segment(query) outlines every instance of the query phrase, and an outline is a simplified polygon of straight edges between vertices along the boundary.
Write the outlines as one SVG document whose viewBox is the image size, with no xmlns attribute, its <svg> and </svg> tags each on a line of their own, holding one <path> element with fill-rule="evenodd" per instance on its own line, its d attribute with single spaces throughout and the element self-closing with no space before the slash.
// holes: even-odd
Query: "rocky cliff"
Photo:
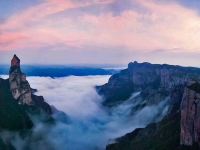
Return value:
<svg viewBox="0 0 200 150">
<path fill-rule="evenodd" d="M 194 81 L 189 83 L 188 84 L 186 88 L 185 86 L 185 89 L 181 105 L 181 141 L 180 141 L 182 145 L 186 145 L 190 146 L 196 143 L 200 144 L 200 102 L 200 83 Z"/>
<path fill-rule="evenodd" d="M 184 92 L 184 88 L 185 87 L 181 86 L 176 88 L 172 91 L 170 95 L 170 99 L 175 103 L 171 103 L 172 107 L 171 110 L 167 116 L 163 118 L 160 122 L 156 123 L 149 124 L 147 127 L 134 130 L 134 131 L 123 136 L 115 140 L 115 142 L 107 146 L 106 150 L 170 150 L 188 150 L 184 148 L 186 147 L 181 147 L 180 142 L 180 113 L 179 109 L 182 98 Z"/>
<path fill-rule="evenodd" d="M 44 100 L 45 99 L 41 96 L 37 96 L 33 94 L 34 90 L 31 88 L 29 83 L 26 79 L 26 75 L 23 73 L 22 72 L 20 66 L 20 59 L 15 55 L 14 55 L 11 61 L 11 65 L 9 73 L 9 78 L 10 90 L 14 99 L 20 104 L 25 105 L 32 106 L 36 106 L 42 110 L 50 114 L 52 113 L 51 108 Z"/>
<path fill-rule="evenodd" d="M 109 150 L 180 150 L 196 150 L 200 149 L 199 145 L 200 139 L 200 119 L 199 121 L 200 113 L 200 106 L 199 102 L 200 98 L 200 86 L 199 82 L 200 74 L 200 68 L 185 67 L 168 65 L 156 65 L 148 63 L 139 63 L 135 62 L 129 64 L 127 69 L 123 70 L 119 73 L 111 76 L 107 84 L 97 87 L 97 91 L 105 97 L 104 106 L 114 107 L 129 98 L 132 92 L 140 91 L 142 96 L 137 99 L 140 102 L 137 107 L 134 107 L 133 110 L 140 109 L 145 106 L 155 104 L 167 97 L 169 100 L 169 106 L 170 108 L 167 115 L 159 122 L 150 124 L 146 128 L 138 129 L 124 136 L 119 138 L 113 143 L 108 145 L 106 149 Z"/>
<path fill-rule="evenodd" d="M 165 65 L 167 64 L 162 65 L 146 63 L 140 63 L 134 62 L 128 64 L 128 68 L 124 70 L 117 74 L 113 75 L 105 85 L 99 86 L 97 88 L 98 92 L 105 98 L 104 105 L 109 106 L 114 106 L 122 102 L 131 96 L 132 93 L 136 91 L 144 91 L 143 93 L 145 94 L 145 91 L 153 90 L 159 91 L 159 92 L 163 93 L 168 93 L 172 91 L 175 87 L 186 84 L 187 82 L 193 78 L 198 78 L 200 74 L 200 69 L 196 68 L 188 67 L 184 67 L 169 65 Z"/>
<path fill-rule="evenodd" d="M 33 104 L 32 96 L 31 98 L 32 93 L 31 88 L 27 80 L 26 79 L 26 75 L 21 72 L 20 65 L 20 60 L 15 54 L 11 61 L 11 65 L 9 73 L 9 77 L 10 89 L 14 98 L 14 99 L 18 100 L 19 105 L 20 104 L 24 104 L 31 105 Z"/>
<path fill-rule="evenodd" d="M 13 97 L 11 92 L 10 91 L 9 80 L 0 79 L 0 130 L 13 130 L 17 131 L 25 129 L 29 129 L 33 127 L 33 123 L 30 118 L 23 106 L 18 104 L 17 102 Z"/>
<path fill-rule="evenodd" d="M 172 93 L 172 99 L 177 101 L 177 103 L 174 103 L 173 107 L 170 113 L 161 121 L 157 123 L 153 123 L 149 125 L 145 128 L 137 129 L 130 133 L 129 133 L 122 137 L 116 139 L 115 143 L 109 144 L 105 150 L 170 150 L 200 150 L 199 141 L 200 143 L 199 136 L 199 116 L 198 111 L 200 110 L 197 104 L 197 99 L 199 95 L 200 85 L 198 82 L 194 81 L 188 83 L 186 87 L 179 88 Z"/>
<path fill-rule="evenodd" d="M 32 115 L 36 115 L 40 116 L 42 114 L 41 113 L 45 115 L 50 117 L 52 112 L 52 110 L 49 104 L 45 102 L 43 96 L 39 96 L 32 94 L 36 91 L 31 88 L 29 83 L 26 79 L 26 75 L 21 71 L 20 63 L 20 59 L 15 55 L 14 55 L 11 61 L 11 65 L 9 73 L 9 78 L 5 80 L 0 78 L 0 116 L 4 116 L 0 118 L 0 128 L 8 130 L 13 130 L 30 129 L 33 125 L 33 124 L 29 116 Z"/>
<path fill-rule="evenodd" d="M 20 60 L 15 54 L 11 61 L 11 65 L 9 73 L 9 79 L 0 79 L 0 149 L 11 150 L 17 149 L 11 143 L 12 139 L 8 136 L 4 136 L 1 132 L 5 132 L 11 135 L 18 134 L 22 139 L 32 135 L 33 131 L 33 127 L 38 123 L 51 125 L 55 122 L 52 116 L 52 110 L 49 104 L 45 102 L 43 97 L 41 96 L 34 95 L 35 90 L 30 87 L 29 83 L 26 79 L 26 75 L 22 73 L 20 66 Z M 41 135 L 40 139 L 45 138 Z M 36 121 L 33 121 L 33 117 Z M 29 143 L 27 140 L 27 146 Z"/>
</svg>

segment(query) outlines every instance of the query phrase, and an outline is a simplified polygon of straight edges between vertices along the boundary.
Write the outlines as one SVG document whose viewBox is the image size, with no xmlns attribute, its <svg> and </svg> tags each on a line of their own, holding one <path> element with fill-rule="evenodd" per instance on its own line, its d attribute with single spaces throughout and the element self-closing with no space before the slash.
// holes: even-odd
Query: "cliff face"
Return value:
<svg viewBox="0 0 200 150">
<path fill-rule="evenodd" d="M 171 99 L 174 103 L 172 104 L 172 108 L 169 114 L 164 118 L 160 122 L 151 124 L 144 128 L 134 130 L 133 132 L 129 133 L 122 137 L 116 139 L 115 143 L 109 144 L 106 148 L 106 150 L 170 150 L 200 150 L 199 144 L 200 140 L 199 139 L 199 129 L 200 125 L 199 120 L 199 111 L 200 111 L 198 103 L 200 88 L 200 84 L 194 82 L 190 82 L 186 87 L 180 87 L 173 90 L 171 94 Z M 181 110 L 180 108 L 181 105 Z"/>
<path fill-rule="evenodd" d="M 49 114 L 53 113 L 52 112 L 51 107 L 45 102 L 43 97 L 41 96 L 37 96 L 33 94 L 33 90 L 30 86 L 29 82 L 26 80 L 26 76 L 25 74 L 21 72 L 20 63 L 20 59 L 15 55 L 14 55 L 11 61 L 11 65 L 9 73 L 9 78 L 10 90 L 14 99 L 20 104 L 25 105 L 31 106 L 35 106 L 48 113 Z"/>
<path fill-rule="evenodd" d="M 104 105 L 111 106 L 113 106 L 125 100 L 130 97 L 133 92 L 142 91 L 144 91 L 144 95 L 146 91 L 153 90 L 155 90 L 163 93 L 170 93 L 173 89 L 177 87 L 177 86 L 184 85 L 192 78 L 196 78 L 200 73 L 200 69 L 187 67 L 174 66 L 170 65 L 161 65 L 146 63 L 139 63 L 135 62 L 133 63 L 129 63 L 128 68 L 124 70 L 117 74 L 113 75 L 105 85 L 99 86 L 98 85 L 97 90 L 105 99 Z"/>
<path fill-rule="evenodd" d="M 181 146 L 180 145 L 180 113 L 179 108 L 182 98 L 184 90 L 184 87 L 178 87 L 171 92 L 170 98 L 174 103 L 172 104 L 172 108 L 169 114 L 160 121 L 161 122 L 149 124 L 147 127 L 134 130 L 133 132 L 127 134 L 120 138 L 116 139 L 115 143 L 109 144 L 106 148 L 106 150 L 190 150 L 186 148 Z"/>
<path fill-rule="evenodd" d="M 185 149 L 180 146 L 179 141 L 179 134 L 180 130 L 179 125 L 179 120 L 180 114 L 176 114 L 168 117 L 164 119 L 159 123 L 156 124 L 156 123 L 148 125 L 146 128 L 142 129 L 137 129 L 132 132 L 127 134 L 124 136 L 117 139 L 115 143 L 111 144 L 106 147 L 106 150 L 188 150 L 190 149 Z"/>
<path fill-rule="evenodd" d="M 181 139 L 180 143 L 183 145 L 187 145 L 190 146 L 196 143 L 200 144 L 200 102 L 200 83 L 196 82 L 191 82 L 185 89 L 181 105 Z"/>
<path fill-rule="evenodd" d="M 32 96 L 31 98 L 32 93 L 31 88 L 26 78 L 25 74 L 22 73 L 20 67 L 20 60 L 15 54 L 11 61 L 11 65 L 10 69 L 9 76 L 10 89 L 14 98 L 14 99 L 18 100 L 19 103 L 23 104 L 32 105 L 33 103 Z"/>
<path fill-rule="evenodd" d="M 25 129 L 29 129 L 33 127 L 33 123 L 31 120 L 30 115 L 33 115 L 42 116 L 41 113 L 45 115 L 47 119 L 50 118 L 52 111 L 50 105 L 45 102 L 43 97 L 41 96 L 34 95 L 32 90 L 27 80 L 26 79 L 25 74 L 22 73 L 20 67 L 20 60 L 15 54 L 13 58 L 11 61 L 11 65 L 9 75 L 9 79 L 4 80 L 0 78 L 0 129 L 10 130 L 14 130 L 19 131 Z"/>
<path fill-rule="evenodd" d="M 198 82 L 200 78 L 200 69 L 198 68 L 184 67 L 168 65 L 155 65 L 148 63 L 139 63 L 136 62 L 128 64 L 128 68 L 115 75 L 111 76 L 109 82 L 102 86 L 96 87 L 99 93 L 104 96 L 105 100 L 104 105 L 113 107 L 126 100 L 130 96 L 132 92 L 139 91 L 141 92 L 139 102 L 143 104 L 140 106 L 155 104 L 167 97 L 169 98 L 169 104 L 170 108 L 168 114 L 160 122 L 151 124 L 142 129 L 138 129 L 120 138 L 116 139 L 116 142 L 107 146 L 107 150 L 169 150 L 167 149 L 176 150 L 199 150 L 200 138 L 200 83 Z M 126 95 L 121 94 L 120 91 L 124 91 L 125 88 Z"/>
<path fill-rule="evenodd" d="M 28 129 L 32 128 L 33 124 L 30 118 L 26 112 L 26 111 L 21 104 L 20 106 L 15 99 L 13 97 L 11 91 L 10 93 L 9 80 L 6 80 L 0 79 L 0 129 L 13 130 L 19 131 L 20 130 L 24 129 Z"/>
<path fill-rule="evenodd" d="M 42 141 L 46 141 L 46 129 L 42 127 L 38 134 L 34 127 L 41 126 L 49 127 L 55 123 L 55 121 L 52 115 L 52 109 L 50 105 L 43 100 L 45 99 L 41 96 L 34 95 L 35 89 L 32 89 L 27 80 L 25 74 L 22 73 L 20 64 L 20 60 L 15 54 L 11 61 L 11 65 L 8 79 L 0 79 L 0 149 L 2 150 L 31 149 L 33 149 L 33 144 L 39 143 Z M 21 143 L 21 139 L 24 140 L 21 146 L 16 146 L 13 141 Z M 46 147 L 50 149 L 54 149 L 50 142 L 44 142 L 49 144 Z"/>
</svg>

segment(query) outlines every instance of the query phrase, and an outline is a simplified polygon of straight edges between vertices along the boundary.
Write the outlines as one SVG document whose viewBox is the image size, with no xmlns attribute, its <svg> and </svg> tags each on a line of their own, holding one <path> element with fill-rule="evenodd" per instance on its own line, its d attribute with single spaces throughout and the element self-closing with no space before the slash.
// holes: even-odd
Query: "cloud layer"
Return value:
<svg viewBox="0 0 200 150">
<path fill-rule="evenodd" d="M 28 77 L 29 82 L 32 87 L 38 89 L 38 95 L 43 95 L 48 103 L 63 111 L 70 116 L 74 118 L 85 118 L 92 117 L 99 113 L 101 113 L 101 108 L 100 110 L 98 103 L 99 105 L 102 101 L 101 97 L 97 94 L 94 88 L 95 85 L 101 85 L 107 82 L 110 76 L 82 76 L 84 77 L 76 76 L 70 76 L 68 77 L 58 78 L 54 79 L 49 77 Z"/>
<path fill-rule="evenodd" d="M 135 114 L 131 116 L 132 107 L 138 103 L 134 98 L 140 95 L 140 92 L 133 93 L 132 97 L 124 103 L 113 109 L 108 110 L 101 106 L 102 98 L 95 92 L 94 86 L 103 84 L 108 81 L 109 76 L 87 76 L 83 77 L 73 76 L 68 76 L 70 77 L 56 78 L 54 79 L 46 77 L 27 77 L 32 87 L 38 89 L 37 95 L 43 95 L 45 99 L 49 104 L 54 105 L 58 109 L 65 112 L 71 120 L 68 122 L 60 122 L 60 118 L 54 117 L 58 120 L 57 125 L 52 127 L 48 127 L 44 125 L 37 125 L 34 132 L 32 137 L 28 140 L 33 140 L 40 134 L 45 135 L 44 142 L 43 140 L 38 143 L 33 142 L 33 149 L 42 149 L 42 145 L 49 142 L 51 147 L 52 145 L 57 150 L 65 149 L 72 150 L 81 150 L 85 149 L 90 150 L 101 150 L 105 148 L 105 146 L 115 138 L 123 135 L 134 130 L 135 128 L 142 127 L 146 126 L 150 122 L 158 120 L 164 116 L 168 110 L 167 99 L 156 105 L 149 106 L 145 107 L 139 111 L 135 112 Z M 21 148 L 24 144 L 19 144 L 20 138 L 15 136 L 16 139 L 14 140 L 15 144 Z M 62 120 L 67 118 L 63 116 Z"/>
</svg>

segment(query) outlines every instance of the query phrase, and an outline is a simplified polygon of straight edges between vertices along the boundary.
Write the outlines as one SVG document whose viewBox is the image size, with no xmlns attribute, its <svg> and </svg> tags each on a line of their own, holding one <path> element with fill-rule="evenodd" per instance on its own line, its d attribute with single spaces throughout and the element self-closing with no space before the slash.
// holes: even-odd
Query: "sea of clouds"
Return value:
<svg viewBox="0 0 200 150">
<path fill-rule="evenodd" d="M 66 114 L 62 119 L 56 115 L 54 116 L 57 122 L 54 126 L 47 126 L 43 124 L 37 124 L 32 135 L 31 139 L 22 139 L 16 134 L 12 139 L 12 144 L 19 150 L 25 149 L 26 142 L 32 143 L 31 148 L 41 150 L 45 149 L 68 150 L 104 150 L 107 144 L 113 142 L 114 139 L 134 130 L 136 128 L 145 126 L 153 121 L 161 119 L 166 113 L 168 109 L 167 100 L 164 100 L 157 105 L 147 106 L 131 115 L 132 107 L 138 103 L 134 98 L 140 95 L 139 91 L 133 94 L 128 100 L 117 107 L 111 109 L 105 108 L 101 105 L 103 98 L 95 91 L 95 86 L 103 84 L 107 82 L 110 76 L 106 75 L 99 76 L 71 76 L 58 78 L 42 77 L 29 77 L 27 78 L 32 88 L 36 88 L 38 91 L 35 95 L 42 95 L 48 103 Z M 32 140 L 42 134 L 46 138 L 39 140 Z M 69 121 L 59 121 L 65 119 Z"/>
</svg>

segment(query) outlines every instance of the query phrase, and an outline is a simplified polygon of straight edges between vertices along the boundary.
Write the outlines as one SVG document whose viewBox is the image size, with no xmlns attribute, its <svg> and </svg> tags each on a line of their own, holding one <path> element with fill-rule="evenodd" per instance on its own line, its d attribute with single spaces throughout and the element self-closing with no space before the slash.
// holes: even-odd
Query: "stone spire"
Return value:
<svg viewBox="0 0 200 150">
<path fill-rule="evenodd" d="M 11 61 L 11 67 L 20 67 L 20 60 L 16 55 L 15 53 Z"/>
<path fill-rule="evenodd" d="M 17 69 L 20 73 L 21 72 L 20 67 L 20 60 L 16 55 L 15 53 L 11 61 L 10 73 L 11 73 L 15 70 Z"/>
<path fill-rule="evenodd" d="M 32 98 L 32 91 L 30 86 L 26 78 L 25 74 L 22 73 L 20 67 L 20 59 L 15 55 L 14 55 L 11 61 L 11 65 L 10 69 L 9 76 L 10 89 L 15 100 L 16 99 L 20 104 L 24 104 L 31 105 L 33 103 Z"/>
<path fill-rule="evenodd" d="M 14 55 L 11 61 L 11 63 L 9 77 L 10 90 L 14 99 L 19 103 L 17 104 L 26 105 L 36 106 L 39 108 L 45 111 L 46 113 L 51 114 L 52 112 L 52 110 L 49 104 L 45 102 L 43 97 L 34 95 L 33 92 L 32 88 L 31 88 L 29 83 L 26 78 L 26 75 L 23 73 L 22 72 L 20 68 L 20 59 L 15 55 Z"/>
</svg>

